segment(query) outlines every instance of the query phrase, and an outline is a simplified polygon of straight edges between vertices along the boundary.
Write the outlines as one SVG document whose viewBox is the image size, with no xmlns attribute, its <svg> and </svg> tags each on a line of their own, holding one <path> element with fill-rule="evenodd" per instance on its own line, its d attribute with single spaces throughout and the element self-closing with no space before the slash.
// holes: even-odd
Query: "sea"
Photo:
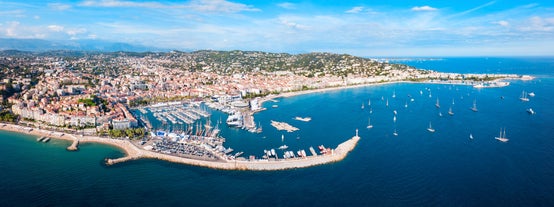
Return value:
<svg viewBox="0 0 554 207">
<path fill-rule="evenodd" d="M 397 58 L 390 61 L 443 72 L 474 73 L 503 73 L 528 74 L 537 78 L 530 80 L 509 80 L 509 87 L 476 89 L 470 86 L 420 83 L 397 83 L 328 91 L 277 99 L 263 103 L 266 110 L 255 114 L 255 122 L 263 127 L 263 132 L 258 134 L 220 125 L 221 135 L 226 138 L 225 146 L 244 152 L 244 156 L 262 157 L 264 149 L 275 149 L 280 154 L 279 146 L 287 145 L 291 151 L 303 150 L 321 145 L 333 148 L 358 133 L 361 138 L 357 146 L 343 161 L 309 168 L 264 172 L 219 170 L 146 159 L 138 160 L 111 166 L 104 165 L 104 159 L 123 156 L 124 152 L 114 147 L 98 144 L 82 144 L 79 151 L 70 152 L 65 149 L 70 143 L 62 140 L 52 140 L 47 143 L 36 142 L 36 137 L 8 132 L 0 131 L 0 205 L 5 206 L 554 206 L 554 92 L 554 57 L 520 57 L 510 58 L 474 57 L 452 58 Z M 294 132 L 278 131 L 270 125 L 271 120 L 285 122 L 300 129 Z M 211 111 L 212 124 L 228 116 L 219 111 Z M 526 102 L 519 100 L 524 92 L 536 94 Z M 503 131 L 509 142 L 501 142 L 495 139 Z M 308 122 L 294 120 L 296 116 L 313 118 Z M 475 102 L 478 112 L 469 110 Z M 434 133 L 428 131 L 429 124 L 435 129 Z M 528 114 L 529 107 L 537 114 Z M 454 115 L 447 114 L 451 107 Z M 370 122 L 373 128 L 367 129 Z M 435 106 L 438 100 L 440 108 Z"/>
</svg>

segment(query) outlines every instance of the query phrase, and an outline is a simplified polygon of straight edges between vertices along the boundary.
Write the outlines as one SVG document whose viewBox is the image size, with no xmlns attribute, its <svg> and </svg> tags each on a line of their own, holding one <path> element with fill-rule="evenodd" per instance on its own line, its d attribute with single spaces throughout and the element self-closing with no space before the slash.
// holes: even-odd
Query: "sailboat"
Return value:
<svg viewBox="0 0 554 207">
<path fill-rule="evenodd" d="M 364 108 L 364 104 L 362 102 L 361 107 L 362 111 Z"/>
<path fill-rule="evenodd" d="M 522 96 L 521 94 L 520 100 L 525 102 L 529 101 L 529 97 L 528 99 L 527 94 L 525 91 L 522 91 Z"/>
<path fill-rule="evenodd" d="M 440 108 L 439 100 L 438 97 L 435 105 L 437 108 Z"/>
<path fill-rule="evenodd" d="M 473 105 L 470 109 L 475 112 L 479 111 L 478 110 L 476 106 L 476 100 L 474 100 Z"/>
<path fill-rule="evenodd" d="M 281 136 L 282 139 L 282 142 L 284 142 L 284 134 L 282 134 L 282 138 Z"/>
<path fill-rule="evenodd" d="M 368 99 L 368 106 L 371 106 L 371 101 L 372 100 Z"/>
<path fill-rule="evenodd" d="M 452 101 L 452 105 L 454 105 L 455 104 L 454 99 L 453 97 Z"/>
<path fill-rule="evenodd" d="M 469 137 L 472 141 L 473 139 L 474 138 L 472 134 L 470 133 Z"/>
<path fill-rule="evenodd" d="M 427 130 L 432 133 L 435 132 L 435 129 L 432 128 L 431 121 L 429 124 L 429 128 L 428 126 Z"/>
<path fill-rule="evenodd" d="M 370 122 L 370 118 L 368 118 L 368 122 L 367 129 L 369 129 L 373 128 L 373 126 Z"/>
<path fill-rule="evenodd" d="M 393 91 L 392 99 L 393 98 L 397 97 L 396 96 L 395 91 Z"/>
<path fill-rule="evenodd" d="M 506 132 L 505 128 L 503 131 L 501 127 L 500 132 L 500 133 L 499 137 L 495 137 L 495 139 L 500 141 L 502 142 L 506 142 L 510 140 L 507 138 L 506 137 Z"/>
<path fill-rule="evenodd" d="M 449 109 L 448 114 L 451 116 L 455 115 L 454 114 L 452 110 L 452 105 Z"/>
<path fill-rule="evenodd" d="M 389 105 L 388 98 L 386 101 L 386 105 L 388 108 Z"/>
</svg>

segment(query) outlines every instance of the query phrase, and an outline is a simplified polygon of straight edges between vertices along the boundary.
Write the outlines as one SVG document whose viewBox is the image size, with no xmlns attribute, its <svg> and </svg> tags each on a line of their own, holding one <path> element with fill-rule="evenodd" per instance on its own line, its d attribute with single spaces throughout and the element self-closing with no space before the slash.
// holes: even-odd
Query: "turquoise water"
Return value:
<svg viewBox="0 0 554 207">
<path fill-rule="evenodd" d="M 278 99 L 278 103 L 266 102 L 267 110 L 255 115 L 255 120 L 263 125 L 264 133 L 252 134 L 242 130 L 223 128 L 221 134 L 228 139 L 226 145 L 250 155 L 262 156 L 263 149 L 276 148 L 284 144 L 294 151 L 320 145 L 332 147 L 352 137 L 358 128 L 362 140 L 343 162 L 309 168 L 274 172 L 222 171 L 169 163 L 155 160 L 140 160 L 109 167 L 102 165 L 104 158 L 122 156 L 121 152 L 113 147 L 94 144 L 82 145 L 78 152 L 65 151 L 68 142 L 56 140 L 46 143 L 37 143 L 34 137 L 0 131 L 0 164 L 3 174 L 0 178 L 0 196 L 3 206 L 99 206 L 113 205 L 124 206 L 139 205 L 160 206 L 175 205 L 202 206 L 332 206 L 341 205 L 364 206 L 492 206 L 554 206 L 554 111 L 550 107 L 554 100 L 553 59 L 454 58 L 437 61 L 422 61 L 402 62 L 422 67 L 451 72 L 529 73 L 540 77 L 531 81 L 511 81 L 510 87 L 481 89 L 464 86 L 425 84 L 391 84 L 335 91 Z M 301 129 L 297 133 L 277 132 L 270 124 L 270 120 L 283 121 Z M 528 102 L 522 102 L 518 99 L 524 89 L 538 94 Z M 501 143 L 493 138 L 498 135 L 500 128 L 505 128 L 509 142 Z M 313 121 L 303 122 L 294 120 L 295 116 L 311 116 Z M 224 115 L 214 110 L 212 124 L 221 117 L 225 120 Z M 476 99 L 479 112 L 468 110 Z M 430 121 L 437 132 L 431 133 L 426 130 Z M 537 114 L 530 115 L 524 110 L 533 107 Z M 450 117 L 447 112 L 451 104 L 455 115 Z M 370 116 L 374 129 L 366 129 Z M 442 108 L 434 107 L 438 96 Z M 369 113 L 368 99 L 370 99 L 373 113 Z M 393 110 L 397 111 L 397 121 L 393 121 Z M 392 136 L 395 127 L 399 135 Z M 382 98 L 389 101 L 388 108 Z M 279 108 L 270 108 L 275 103 Z M 475 139 L 469 139 L 470 132 Z"/>
</svg>

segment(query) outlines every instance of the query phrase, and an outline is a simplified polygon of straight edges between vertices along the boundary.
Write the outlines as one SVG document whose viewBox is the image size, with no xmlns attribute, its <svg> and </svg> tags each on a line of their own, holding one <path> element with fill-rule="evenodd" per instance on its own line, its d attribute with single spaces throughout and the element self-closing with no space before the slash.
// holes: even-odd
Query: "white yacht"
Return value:
<svg viewBox="0 0 554 207">
<path fill-rule="evenodd" d="M 370 121 L 370 118 L 368 118 L 368 122 L 367 129 L 369 129 L 373 128 L 373 126 Z"/>
<path fill-rule="evenodd" d="M 429 124 L 429 128 L 428 126 L 427 130 L 432 133 L 435 132 L 435 129 L 432 128 L 431 121 Z"/>
<path fill-rule="evenodd" d="M 452 107 L 450 107 L 448 113 L 450 116 L 453 116 L 454 114 L 452 110 Z"/>
<path fill-rule="evenodd" d="M 478 110 L 476 106 L 476 100 L 474 100 L 473 105 L 470 109 L 475 112 L 479 111 Z"/>
<path fill-rule="evenodd" d="M 501 127 L 499 137 L 495 137 L 495 139 L 500 141 L 502 142 L 506 142 L 510 140 L 506 137 L 506 132 L 505 128 L 503 131 Z"/>
<path fill-rule="evenodd" d="M 529 97 L 528 99 L 527 94 L 525 91 L 522 91 L 522 96 L 521 94 L 520 100 L 525 102 L 529 101 Z"/>
</svg>

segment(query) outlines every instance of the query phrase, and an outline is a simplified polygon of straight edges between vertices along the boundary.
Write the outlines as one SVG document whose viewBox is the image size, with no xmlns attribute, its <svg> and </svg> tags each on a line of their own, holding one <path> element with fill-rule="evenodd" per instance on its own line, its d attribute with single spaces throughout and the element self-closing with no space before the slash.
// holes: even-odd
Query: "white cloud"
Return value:
<svg viewBox="0 0 554 207">
<path fill-rule="evenodd" d="M 299 24 L 295 22 L 291 22 L 291 21 L 285 19 L 281 19 L 281 22 L 280 23 L 288 27 L 295 29 L 305 30 L 309 28 L 308 27 L 304 25 Z"/>
<path fill-rule="evenodd" d="M 49 7 L 54 10 L 62 11 L 66 10 L 71 9 L 71 5 L 59 3 L 51 3 L 47 5 L 49 6 Z"/>
<path fill-rule="evenodd" d="M 15 9 L 17 10 L 0 11 L 0 16 L 16 17 L 19 18 L 25 17 L 25 11 L 20 9 Z"/>
<path fill-rule="evenodd" d="M 139 8 L 160 9 L 189 9 L 200 12 L 219 13 L 236 13 L 246 11 L 259 11 L 261 10 L 252 6 L 240 3 L 231 2 L 226 0 L 193 0 L 185 4 L 164 4 L 157 2 L 134 2 L 130 1 L 110 0 L 88 0 L 80 3 L 79 6 L 92 7 L 135 7 Z"/>
<path fill-rule="evenodd" d="M 16 31 L 20 23 L 16 21 L 11 21 L 13 22 L 8 22 L 5 31 L 5 35 L 9 37 L 13 37 L 17 36 L 17 32 Z"/>
<path fill-rule="evenodd" d="M 39 20 L 41 17 L 37 15 L 36 14 L 33 18 L 36 20 Z"/>
<path fill-rule="evenodd" d="M 186 6 L 194 10 L 202 12 L 206 12 L 215 13 L 219 12 L 230 13 L 235 13 L 245 11 L 260 11 L 260 9 L 258 9 L 250 5 L 246 5 L 244 4 L 231 2 L 224 0 L 193 0 Z"/>
<path fill-rule="evenodd" d="M 431 7 L 427 5 L 423 6 L 416 6 L 411 8 L 412 11 L 435 11 L 439 9 L 432 7 Z"/>
<path fill-rule="evenodd" d="M 347 13 L 358 13 L 360 12 L 365 8 L 361 6 L 357 6 L 355 7 L 354 7 L 349 10 L 345 11 Z"/>
<path fill-rule="evenodd" d="M 525 26 L 520 29 L 523 31 L 529 31 L 546 32 L 550 32 L 554 31 L 554 18 L 543 18 L 538 16 L 534 16 L 526 21 Z"/>
<path fill-rule="evenodd" d="M 66 30 L 66 34 L 67 34 L 73 38 L 77 37 L 75 36 L 81 34 L 88 32 L 87 31 L 87 30 L 83 28 L 75 28 L 73 29 L 68 29 Z"/>
<path fill-rule="evenodd" d="M 59 25 L 50 25 L 49 24 L 48 29 L 55 32 L 60 32 L 64 30 L 64 27 Z"/>
<path fill-rule="evenodd" d="M 497 24 L 504 27 L 507 27 L 511 24 L 507 21 L 503 20 L 495 22 L 492 23 Z"/>
<path fill-rule="evenodd" d="M 286 2 L 282 2 L 284 3 L 280 3 L 276 5 L 278 6 L 285 9 L 296 9 L 296 5 L 294 3 Z"/>
</svg>

